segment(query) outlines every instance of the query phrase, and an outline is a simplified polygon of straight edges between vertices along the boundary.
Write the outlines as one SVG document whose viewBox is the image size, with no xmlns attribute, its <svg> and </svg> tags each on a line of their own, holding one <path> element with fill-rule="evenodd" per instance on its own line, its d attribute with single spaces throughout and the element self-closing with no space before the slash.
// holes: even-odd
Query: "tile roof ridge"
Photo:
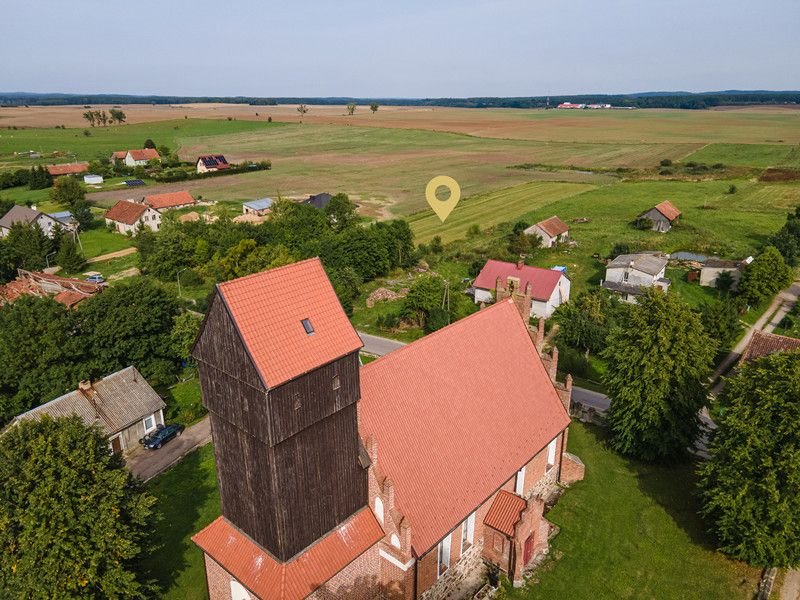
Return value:
<svg viewBox="0 0 800 600">
<path fill-rule="evenodd" d="M 294 267 L 298 265 L 314 262 L 319 262 L 321 265 L 321 259 L 317 256 L 298 261 L 289 264 L 276 267 L 248 275 L 227 281 L 216 284 L 216 288 L 221 290 L 233 284 L 260 276 L 267 272 L 272 273 Z"/>
<path fill-rule="evenodd" d="M 420 347 L 423 343 L 436 338 L 445 331 L 460 325 L 476 317 L 498 310 L 498 308 L 509 304 L 515 304 L 511 298 L 508 298 L 486 306 L 482 309 L 464 317 L 438 330 L 428 334 L 401 347 L 372 361 L 361 367 L 362 372 L 369 370 L 371 366 L 383 361 L 384 358 L 401 354 L 408 349 L 414 347 Z"/>
</svg>

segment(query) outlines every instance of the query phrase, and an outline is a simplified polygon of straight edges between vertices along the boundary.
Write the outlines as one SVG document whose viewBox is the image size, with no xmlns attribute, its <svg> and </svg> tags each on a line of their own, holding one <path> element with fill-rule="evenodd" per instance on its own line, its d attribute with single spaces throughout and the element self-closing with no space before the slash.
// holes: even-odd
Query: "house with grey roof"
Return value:
<svg viewBox="0 0 800 600">
<path fill-rule="evenodd" d="M 61 230 L 73 230 L 76 225 L 63 222 L 54 216 L 43 213 L 34 208 L 30 208 L 26 206 L 14 205 L 7 213 L 0 218 L 0 238 L 7 236 L 13 224 L 30 224 L 37 223 L 42 230 L 48 237 L 52 238 L 56 230 L 56 226 L 60 226 Z"/>
<path fill-rule="evenodd" d="M 258 216 L 266 216 L 270 212 L 274 202 L 272 198 L 267 197 L 250 201 L 243 203 L 243 215 L 252 214 Z"/>
<path fill-rule="evenodd" d="M 736 291 L 743 269 L 754 259 L 751 256 L 744 260 L 726 260 L 714 258 L 707 259 L 702 265 L 700 273 L 699 284 L 702 286 L 717 287 L 717 281 L 720 275 L 726 272 L 730 274 L 732 284 L 730 289 Z"/>
<path fill-rule="evenodd" d="M 644 293 L 647 288 L 658 287 L 667 291 L 671 283 L 669 279 L 665 278 L 665 272 L 668 261 L 663 254 L 655 252 L 643 252 L 643 253 L 619 255 L 607 265 L 605 280 L 601 283 L 602 287 L 620 295 L 623 301 L 630 303 L 636 303 L 636 297 Z"/>
<path fill-rule="evenodd" d="M 111 449 L 116 453 L 125 453 L 138 447 L 138 441 L 146 434 L 155 430 L 164 423 L 163 410 L 166 406 L 163 400 L 147 382 L 135 367 L 131 366 L 94 382 L 82 381 L 77 389 L 18 416 L 13 420 L 12 425 L 24 420 L 41 418 L 45 414 L 53 418 L 66 417 L 76 414 L 87 425 L 98 425 L 108 438 Z"/>
<path fill-rule="evenodd" d="M 314 195 L 310 195 L 308 199 L 301 203 L 306 204 L 313 206 L 319 210 L 324 209 L 332 199 L 332 195 L 328 193 L 325 192 Z"/>
</svg>

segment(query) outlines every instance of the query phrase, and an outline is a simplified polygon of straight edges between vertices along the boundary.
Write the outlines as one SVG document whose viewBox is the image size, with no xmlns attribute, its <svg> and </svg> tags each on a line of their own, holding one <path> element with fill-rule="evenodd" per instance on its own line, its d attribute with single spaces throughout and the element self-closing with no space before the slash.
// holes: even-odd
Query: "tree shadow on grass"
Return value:
<svg viewBox="0 0 800 600">
<path fill-rule="evenodd" d="M 153 542 L 156 546 L 143 561 L 143 567 L 150 577 L 154 578 L 162 590 L 167 590 L 179 574 L 191 565 L 187 560 L 193 551 L 199 553 L 190 538 L 219 514 L 219 498 L 211 446 L 207 445 L 185 456 L 177 465 L 151 481 L 147 486 L 148 491 L 159 499 L 154 509 Z"/>
</svg>

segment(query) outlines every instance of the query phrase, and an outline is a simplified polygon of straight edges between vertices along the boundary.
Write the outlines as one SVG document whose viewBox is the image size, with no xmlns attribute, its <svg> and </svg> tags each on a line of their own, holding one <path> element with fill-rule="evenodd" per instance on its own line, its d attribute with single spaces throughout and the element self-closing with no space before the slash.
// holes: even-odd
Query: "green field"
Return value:
<svg viewBox="0 0 800 600">
<path fill-rule="evenodd" d="M 688 155 L 683 161 L 693 161 L 710 165 L 717 163 L 722 163 L 728 166 L 755 167 L 761 168 L 774 167 L 800 167 L 800 146 L 796 145 L 756 144 L 710 144 Z"/>
<path fill-rule="evenodd" d="M 567 491 L 546 517 L 562 529 L 551 545 L 551 561 L 535 573 L 540 583 L 530 583 L 511 597 L 529 600 L 537 599 L 568 598 L 593 600 L 630 598 L 727 600 L 752 598 L 761 570 L 730 560 L 713 550 L 704 525 L 697 515 L 698 505 L 695 493 L 694 467 L 691 463 L 665 467 L 642 464 L 622 458 L 605 445 L 604 431 L 575 423 L 570 430 L 569 441 L 570 451 L 580 457 L 586 465 L 585 480 Z"/>
</svg>

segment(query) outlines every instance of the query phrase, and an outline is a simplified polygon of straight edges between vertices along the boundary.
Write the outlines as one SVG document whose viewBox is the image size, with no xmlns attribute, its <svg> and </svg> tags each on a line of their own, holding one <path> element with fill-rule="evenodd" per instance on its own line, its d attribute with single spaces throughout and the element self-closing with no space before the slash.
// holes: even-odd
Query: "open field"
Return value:
<svg viewBox="0 0 800 600">
<path fill-rule="evenodd" d="M 697 515 L 697 500 L 693 493 L 695 482 L 692 463 L 672 466 L 646 465 L 622 458 L 606 447 L 603 431 L 575 423 L 571 428 L 569 439 L 570 451 L 578 455 L 586 465 L 585 480 L 567 491 L 547 517 L 562 529 L 552 543 L 551 556 L 556 558 L 535 574 L 541 581 L 515 591 L 510 597 L 523 599 L 554 598 L 593 599 L 647 598 L 670 599 L 695 598 L 728 600 L 753 598 L 760 570 L 727 559 L 713 550 L 703 524 Z"/>
<path fill-rule="evenodd" d="M 716 142 L 743 143 L 800 143 L 800 111 L 796 107 L 766 106 L 690 111 L 659 109 L 584 111 L 569 111 L 534 109 L 473 109 L 438 107 L 409 107 L 383 106 L 373 115 L 366 106 L 359 106 L 354 116 L 347 116 L 344 106 L 312 106 L 302 120 L 306 123 L 402 129 L 423 129 L 453 132 L 482 137 L 547 141 L 711 143 Z M 266 121 L 269 116 L 278 121 L 297 123 L 301 120 L 295 105 L 255 106 L 240 104 L 187 104 L 183 105 L 121 105 L 131 124 L 183 119 L 204 119 Z M 81 115 L 86 109 L 81 106 L 56 106 L 52 107 L 16 107 L 0 108 L 0 127 L 53 127 L 64 124 L 68 127 L 84 128 L 86 124 Z M 98 105 L 92 109 L 112 108 Z"/>
<path fill-rule="evenodd" d="M 722 163 L 729 166 L 744 166 L 765 168 L 770 167 L 800 167 L 800 145 L 772 144 L 710 144 L 688 155 L 685 160 L 712 165 L 716 163 Z"/>
</svg>

